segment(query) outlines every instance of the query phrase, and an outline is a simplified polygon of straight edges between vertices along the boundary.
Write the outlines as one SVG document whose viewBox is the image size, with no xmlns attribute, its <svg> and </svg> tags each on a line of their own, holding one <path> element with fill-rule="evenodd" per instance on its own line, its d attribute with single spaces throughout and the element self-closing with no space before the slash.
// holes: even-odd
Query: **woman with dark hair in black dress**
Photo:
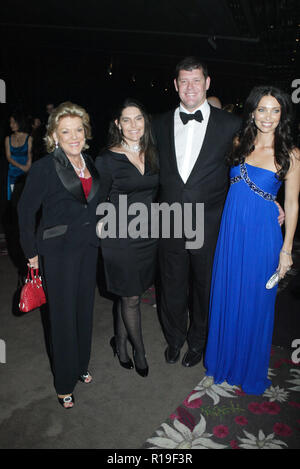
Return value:
<svg viewBox="0 0 300 469">
<path fill-rule="evenodd" d="M 134 362 L 137 373 L 144 377 L 148 375 L 148 365 L 146 359 L 142 333 L 140 305 L 141 295 L 153 284 L 156 266 L 157 239 L 151 239 L 150 225 L 148 218 L 141 221 L 141 225 L 146 229 L 146 233 L 134 237 L 127 233 L 134 216 L 125 214 L 122 209 L 125 199 L 128 209 L 135 203 L 143 204 L 150 219 L 151 205 L 155 197 L 158 185 L 158 177 L 156 165 L 156 153 L 151 134 L 149 118 L 142 105 L 133 99 L 126 99 L 110 123 L 108 148 L 97 158 L 95 163 L 100 175 L 108 199 L 115 209 L 117 220 L 125 219 L 124 225 L 118 224 L 116 236 L 103 237 L 103 230 L 101 243 L 107 287 L 109 291 L 118 296 L 115 335 L 110 341 L 114 354 L 118 356 L 120 365 L 128 369 L 133 369 L 133 363 L 128 354 L 127 345 L 128 340 L 132 344 Z M 126 228 L 126 234 L 122 233 Z"/>
</svg>

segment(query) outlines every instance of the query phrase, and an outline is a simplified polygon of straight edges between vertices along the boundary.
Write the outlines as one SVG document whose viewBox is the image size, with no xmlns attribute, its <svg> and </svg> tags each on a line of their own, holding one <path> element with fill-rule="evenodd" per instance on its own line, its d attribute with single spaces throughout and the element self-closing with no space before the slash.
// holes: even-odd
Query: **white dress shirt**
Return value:
<svg viewBox="0 0 300 469">
<path fill-rule="evenodd" d="M 174 119 L 174 126 L 175 146 L 177 165 L 179 173 L 185 184 L 192 170 L 201 150 L 210 114 L 210 107 L 206 99 L 205 102 L 191 113 L 184 108 L 182 104 L 175 110 Z M 187 124 L 183 124 L 180 117 L 180 112 L 184 112 L 188 114 L 194 114 L 197 110 L 201 110 L 203 116 L 203 120 L 201 123 L 195 120 L 190 120 Z"/>
</svg>

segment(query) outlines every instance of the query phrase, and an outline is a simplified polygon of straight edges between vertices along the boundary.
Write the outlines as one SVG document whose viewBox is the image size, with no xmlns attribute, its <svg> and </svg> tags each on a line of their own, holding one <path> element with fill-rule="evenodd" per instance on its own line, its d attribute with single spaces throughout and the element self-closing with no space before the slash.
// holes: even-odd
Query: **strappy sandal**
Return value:
<svg viewBox="0 0 300 469">
<path fill-rule="evenodd" d="M 84 383 L 86 384 L 90 384 L 92 381 L 92 377 L 89 372 L 88 370 L 86 373 L 87 374 L 83 374 L 79 376 L 79 380 Z"/>
<path fill-rule="evenodd" d="M 74 407 L 75 400 L 73 394 L 70 394 L 70 395 L 63 397 L 56 396 L 58 397 L 59 404 L 60 403 L 64 409 L 70 409 Z M 72 403 L 72 405 L 68 405 L 71 403 Z M 67 405 L 67 406 L 65 405 L 66 403 Z"/>
</svg>

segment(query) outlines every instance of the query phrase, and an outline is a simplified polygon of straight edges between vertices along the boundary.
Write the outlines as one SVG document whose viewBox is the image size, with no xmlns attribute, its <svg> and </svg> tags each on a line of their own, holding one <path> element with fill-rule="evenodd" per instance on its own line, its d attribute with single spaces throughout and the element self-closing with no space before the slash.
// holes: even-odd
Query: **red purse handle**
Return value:
<svg viewBox="0 0 300 469">
<path fill-rule="evenodd" d="M 30 279 L 30 275 L 33 282 L 34 278 L 39 277 L 39 270 L 38 268 L 36 269 L 29 267 L 28 266 L 28 271 L 26 280 L 26 284 Z M 35 273 L 33 272 L 36 271 Z"/>
</svg>

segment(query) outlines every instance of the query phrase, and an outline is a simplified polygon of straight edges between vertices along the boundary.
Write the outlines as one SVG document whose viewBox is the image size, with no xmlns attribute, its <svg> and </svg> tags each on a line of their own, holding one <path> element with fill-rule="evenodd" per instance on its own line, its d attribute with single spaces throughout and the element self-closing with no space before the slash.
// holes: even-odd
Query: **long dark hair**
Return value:
<svg viewBox="0 0 300 469">
<path fill-rule="evenodd" d="M 15 121 L 17 123 L 19 132 L 23 132 L 28 133 L 28 123 L 26 117 L 24 113 L 20 111 L 15 111 L 10 114 L 10 115 Z"/>
<path fill-rule="evenodd" d="M 279 180 L 283 180 L 290 167 L 290 155 L 291 151 L 294 147 L 293 143 L 291 126 L 292 116 L 292 104 L 289 96 L 281 90 L 272 86 L 257 86 L 252 89 L 244 105 L 243 121 L 240 132 L 235 140 L 231 151 L 227 158 L 228 165 L 235 166 L 243 162 L 247 156 L 253 152 L 255 147 L 254 143 L 257 135 L 257 130 L 252 115 L 263 96 L 269 95 L 273 96 L 278 102 L 281 108 L 281 114 L 280 121 L 275 130 L 274 139 L 274 151 L 275 163 L 277 170 L 276 174 Z"/>
<path fill-rule="evenodd" d="M 128 107 L 134 107 L 138 108 L 143 116 L 145 125 L 144 134 L 140 140 L 141 151 L 145 153 L 145 162 L 147 161 L 151 169 L 156 172 L 157 170 L 157 154 L 151 130 L 150 118 L 143 105 L 138 101 L 134 98 L 126 98 L 116 111 L 112 120 L 110 121 L 108 133 L 108 148 L 110 148 L 121 145 L 123 138 L 122 134 L 118 127 L 115 123 L 115 120 L 119 121 L 121 117 L 123 110 Z"/>
</svg>

